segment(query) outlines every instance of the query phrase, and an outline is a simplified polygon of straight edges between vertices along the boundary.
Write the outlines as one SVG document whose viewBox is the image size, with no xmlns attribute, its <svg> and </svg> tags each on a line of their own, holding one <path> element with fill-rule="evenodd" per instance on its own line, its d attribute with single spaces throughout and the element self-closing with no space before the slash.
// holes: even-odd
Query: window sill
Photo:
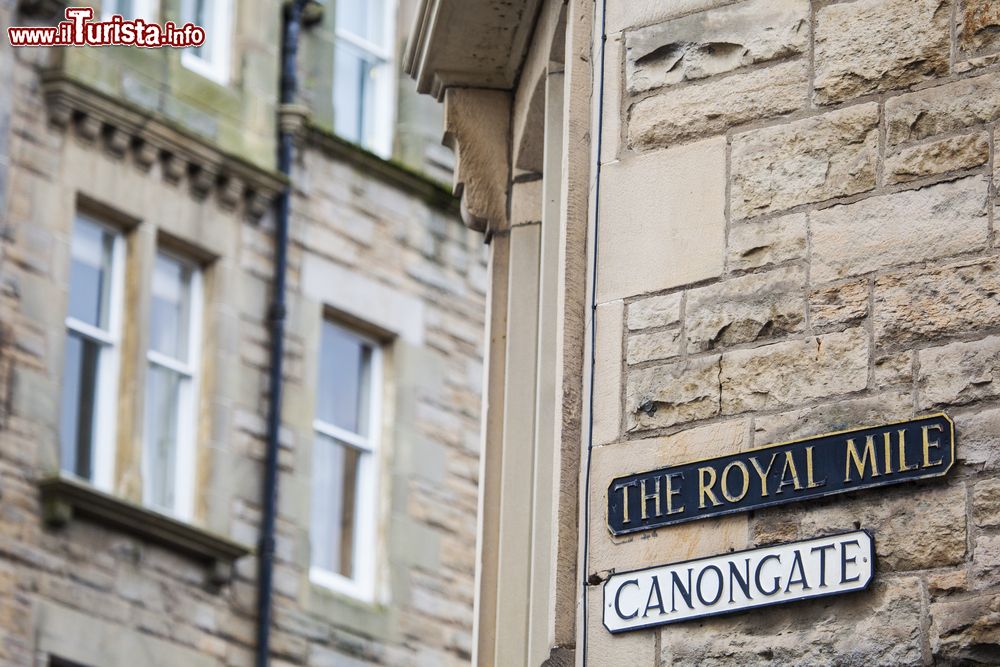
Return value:
<svg viewBox="0 0 1000 667">
<path fill-rule="evenodd" d="M 43 517 L 46 524 L 53 527 L 63 526 L 79 515 L 130 534 L 168 547 L 202 561 L 209 565 L 209 581 L 216 585 L 227 583 L 231 577 L 234 561 L 252 552 L 248 546 L 117 497 L 97 489 L 84 481 L 61 475 L 40 479 L 38 483 L 43 505 Z"/>
</svg>

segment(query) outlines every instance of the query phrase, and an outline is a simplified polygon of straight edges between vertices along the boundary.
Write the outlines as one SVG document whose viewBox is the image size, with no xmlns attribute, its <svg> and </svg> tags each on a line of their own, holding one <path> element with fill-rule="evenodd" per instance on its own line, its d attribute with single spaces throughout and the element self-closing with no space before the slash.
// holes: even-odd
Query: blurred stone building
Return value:
<svg viewBox="0 0 1000 667">
<path fill-rule="evenodd" d="M 148 665 L 210 667 L 253 665 L 256 647 L 257 563 L 270 358 L 268 321 L 274 275 L 275 197 L 286 184 L 276 167 L 282 5 L 262 0 L 103 0 L 95 12 L 203 24 L 210 38 L 198 49 L 50 48 L 0 49 L 0 588 L 0 665 L 92 667 Z M 440 146 L 441 111 L 400 74 L 400 54 L 415 8 L 407 0 L 339 0 L 311 6 L 300 38 L 300 99 L 309 108 L 293 167 L 274 590 L 271 665 L 444 665 L 470 662 L 486 269 L 481 236 L 460 224 L 457 200 L 440 183 L 451 178 L 452 154 Z M 55 25 L 66 2 L 2 0 L 0 25 Z"/>
<path fill-rule="evenodd" d="M 980 0 L 426 0 L 411 37 L 406 63 L 420 90 L 444 102 L 447 139 L 455 149 L 464 220 L 491 244 L 484 460 L 481 487 L 475 657 L 481 665 L 905 665 L 1000 664 L 1000 269 L 996 217 L 1000 107 L 1000 4 Z M 632 522 L 672 514 L 670 481 L 630 492 L 623 478 L 827 433 L 896 423 L 943 412 L 954 420 L 954 464 L 935 478 L 768 508 L 734 507 L 729 515 L 613 535 L 611 510 L 633 503 Z M 874 539 L 874 577 L 868 590 L 716 617 L 734 598 L 699 605 L 700 620 L 672 623 L 671 587 L 638 599 L 639 581 L 653 567 L 863 529 Z M 881 451 L 879 482 L 894 474 Z"/>
</svg>

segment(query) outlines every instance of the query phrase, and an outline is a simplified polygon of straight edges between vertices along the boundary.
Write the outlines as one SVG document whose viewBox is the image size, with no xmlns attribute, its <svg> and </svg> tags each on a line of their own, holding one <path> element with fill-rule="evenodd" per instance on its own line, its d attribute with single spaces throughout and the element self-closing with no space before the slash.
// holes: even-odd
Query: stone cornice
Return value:
<svg viewBox="0 0 1000 667">
<path fill-rule="evenodd" d="M 387 160 L 333 134 L 328 129 L 307 122 L 306 129 L 307 138 L 303 148 L 317 147 L 333 158 L 356 167 L 366 175 L 379 179 L 424 201 L 435 208 L 458 216 L 460 212 L 459 199 L 451 193 L 442 184 L 399 163 Z"/>
<path fill-rule="evenodd" d="M 230 578 L 234 561 L 253 552 L 250 547 L 204 529 L 148 509 L 99 490 L 80 480 L 60 475 L 56 475 L 38 481 L 43 505 L 43 516 L 46 523 L 54 527 L 65 525 L 77 515 L 84 516 L 141 538 L 163 545 L 207 563 L 210 567 L 210 580 L 216 584 L 226 583 Z"/>
<path fill-rule="evenodd" d="M 110 153 L 123 158 L 128 154 L 139 168 L 147 170 L 160 163 L 160 175 L 173 183 L 186 180 L 194 197 L 205 198 L 214 194 L 224 208 L 243 211 L 249 218 L 259 218 L 288 181 L 277 172 L 263 168 L 241 157 L 221 150 L 209 140 L 175 126 L 155 113 L 120 99 L 113 98 L 59 72 L 52 71 L 42 74 L 42 86 L 52 125 L 68 130 L 73 129 L 82 140 L 103 144 Z"/>
</svg>

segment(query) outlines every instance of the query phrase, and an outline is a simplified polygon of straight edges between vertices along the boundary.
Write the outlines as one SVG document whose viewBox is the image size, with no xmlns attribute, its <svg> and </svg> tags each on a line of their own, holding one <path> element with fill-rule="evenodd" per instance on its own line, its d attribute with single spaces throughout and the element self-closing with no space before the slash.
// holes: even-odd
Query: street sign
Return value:
<svg viewBox="0 0 1000 667">
<path fill-rule="evenodd" d="M 737 552 L 612 575 L 604 584 L 603 623 L 610 632 L 617 633 L 802 600 L 835 595 L 867 589 L 873 578 L 875 557 L 874 538 L 866 530 L 852 532 Z"/>
<path fill-rule="evenodd" d="M 607 519 L 610 532 L 619 535 L 711 517 L 741 512 L 813 498 L 945 475 L 954 464 L 954 424 L 944 413 L 900 423 L 839 432 L 621 477 L 612 480 L 608 489 Z"/>
</svg>

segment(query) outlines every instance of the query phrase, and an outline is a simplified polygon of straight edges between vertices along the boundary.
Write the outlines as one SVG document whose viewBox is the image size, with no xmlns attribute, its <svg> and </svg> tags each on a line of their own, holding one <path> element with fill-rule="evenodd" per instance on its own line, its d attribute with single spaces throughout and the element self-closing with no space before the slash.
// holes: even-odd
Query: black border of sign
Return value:
<svg viewBox="0 0 1000 667">
<path fill-rule="evenodd" d="M 681 466 L 731 458 L 737 456 L 834 436 L 913 423 L 928 419 L 942 418 L 950 425 L 951 443 L 951 459 L 947 468 L 941 471 L 847 489 L 838 490 L 797 498 L 782 499 L 746 507 L 736 507 L 704 515 L 687 517 L 676 521 L 649 526 L 639 526 L 616 532 L 611 526 L 608 511 L 610 503 L 610 492 L 606 496 L 607 500 L 604 504 L 605 524 L 610 534 L 617 537 L 639 532 L 665 529 L 686 523 L 753 511 L 770 507 L 802 502 L 838 495 L 911 482 L 944 477 L 956 464 L 956 438 L 954 421 L 946 414 L 942 412 L 915 417 L 905 420 L 826 433 L 778 443 L 769 444 L 728 454 L 687 461 L 646 471 L 624 474 L 613 477 L 607 486 L 608 492 L 617 480 L 627 477 L 667 470 Z"/>
<path fill-rule="evenodd" d="M 602 624 L 609 633 L 618 634 L 707 618 L 731 615 L 771 607 L 851 594 L 867 591 L 876 577 L 877 565 L 874 533 L 865 527 L 853 530 L 808 538 L 791 542 L 769 544 L 735 551 L 695 558 L 620 572 L 615 572 L 605 580 L 602 590 Z M 613 630 L 607 626 L 604 615 L 607 587 L 612 576 L 628 575 L 666 567 L 673 567 L 725 556 L 733 556 L 754 551 L 776 547 L 791 546 L 825 538 L 835 538 L 861 532 L 868 534 L 870 541 L 870 558 L 872 565 L 870 577 L 863 587 L 847 591 L 825 593 L 812 596 L 766 603 L 750 607 L 726 610 L 714 613 L 706 613 L 674 620 L 659 621 L 638 626 Z"/>
</svg>

